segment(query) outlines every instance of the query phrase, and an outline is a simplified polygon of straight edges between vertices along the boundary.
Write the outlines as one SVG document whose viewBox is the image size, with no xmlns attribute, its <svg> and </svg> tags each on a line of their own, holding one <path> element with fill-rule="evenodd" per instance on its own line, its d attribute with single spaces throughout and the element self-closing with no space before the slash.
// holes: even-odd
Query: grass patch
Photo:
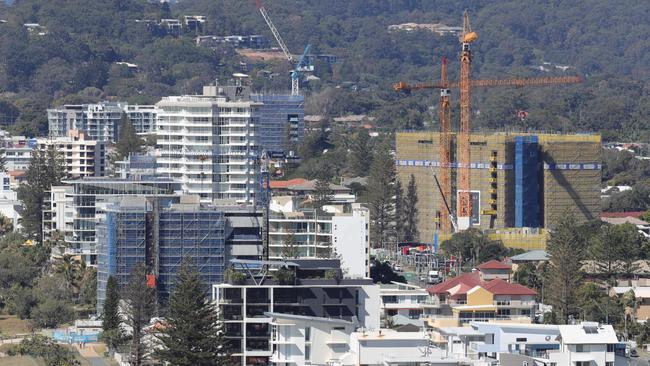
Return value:
<svg viewBox="0 0 650 366">
<path fill-rule="evenodd" d="M 27 320 L 18 319 L 16 316 L 4 315 L 0 315 L 0 335 L 6 338 L 11 335 L 31 333 L 30 332 L 29 324 Z"/>
<path fill-rule="evenodd" d="M 42 359 L 38 360 L 28 356 L 17 356 L 13 357 L 8 357 L 0 358 L 0 366 L 47 366 Z"/>
</svg>

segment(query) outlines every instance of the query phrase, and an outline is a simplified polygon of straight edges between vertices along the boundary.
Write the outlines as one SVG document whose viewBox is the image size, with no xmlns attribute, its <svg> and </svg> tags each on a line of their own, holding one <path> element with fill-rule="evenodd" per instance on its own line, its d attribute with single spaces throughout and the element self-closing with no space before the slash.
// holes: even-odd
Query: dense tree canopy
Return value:
<svg viewBox="0 0 650 366">
<path fill-rule="evenodd" d="M 95 101 L 112 98 L 151 104 L 165 94 L 200 92 L 200 85 L 218 78 L 224 81 L 240 68 L 241 58 L 234 50 L 222 47 L 214 50 L 195 46 L 195 35 L 263 34 L 273 38 L 252 2 L 233 0 L 218 1 L 204 0 L 182 1 L 170 6 L 143 0 L 91 2 L 79 0 L 52 1 L 22 0 L 10 6 L 0 4 L 0 28 L 0 124 L 13 124 L 16 132 L 35 134 L 46 130 L 45 108 L 57 103 Z M 647 139 L 650 125 L 650 102 L 649 83 L 650 41 L 641 36 L 650 30 L 644 15 L 650 12 L 650 3 L 627 0 L 621 2 L 580 0 L 548 2 L 537 0 L 526 2 L 512 0 L 499 2 L 474 2 L 469 7 L 473 27 L 481 36 L 474 46 L 473 78 L 578 74 L 585 79 L 581 85 L 514 90 L 506 89 L 476 90 L 474 126 L 478 128 L 500 129 L 505 128 L 580 131 L 603 131 L 607 139 Z M 308 95 L 307 112 L 332 116 L 351 113 L 375 115 L 377 125 L 389 129 L 420 129 L 435 126 L 436 107 L 430 91 L 403 97 L 390 90 L 390 83 L 398 81 L 435 81 L 441 55 L 450 58 L 450 80 L 458 79 L 458 42 L 455 36 L 424 31 L 388 32 L 388 25 L 409 22 L 459 25 L 465 3 L 415 0 L 332 1 L 280 0 L 266 4 L 292 53 L 298 53 L 309 43 L 315 53 L 332 53 L 341 59 L 335 64 L 315 63 L 320 81 L 302 87 Z M 259 90 L 287 90 L 290 84 L 285 60 L 247 61 L 253 84 Z M 180 36 L 173 35 L 157 23 L 164 17 L 180 18 L 187 13 L 207 15 L 207 22 L 201 31 L 184 30 Z M 29 32 L 23 23 L 40 23 L 44 29 Z M 120 61 L 138 64 L 137 72 L 115 63 Z M 515 112 L 523 109 L 530 113 L 525 120 L 518 119 Z"/>
</svg>

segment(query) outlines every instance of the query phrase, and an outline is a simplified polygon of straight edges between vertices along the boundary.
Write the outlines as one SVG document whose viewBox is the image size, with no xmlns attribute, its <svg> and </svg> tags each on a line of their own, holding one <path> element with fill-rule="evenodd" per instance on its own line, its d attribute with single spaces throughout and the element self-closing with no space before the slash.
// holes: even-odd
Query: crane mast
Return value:
<svg viewBox="0 0 650 366">
<path fill-rule="evenodd" d="M 451 148 L 451 119 L 450 96 L 450 89 L 448 88 L 447 69 L 447 60 L 443 56 L 441 67 L 440 95 L 439 104 L 439 112 L 440 134 L 439 139 L 440 183 L 439 187 L 442 198 L 440 201 L 440 207 L 439 228 L 442 233 L 450 233 L 451 229 L 450 224 L 453 223 L 453 215 L 445 199 L 451 199 L 451 194 L 452 190 L 451 183 L 451 171 L 450 166 L 451 158 L 450 154 Z"/>
<path fill-rule="evenodd" d="M 460 182 L 459 186 L 457 206 L 459 230 L 463 230 L 471 227 L 472 204 L 470 194 L 470 139 L 471 117 L 471 86 L 470 82 L 471 58 L 470 43 L 477 39 L 476 33 L 472 32 L 469 23 L 469 17 L 467 9 L 464 14 L 463 29 L 461 41 L 461 50 L 460 61 L 461 65 L 460 76 L 460 124 L 458 140 L 459 162 L 459 178 Z"/>
</svg>

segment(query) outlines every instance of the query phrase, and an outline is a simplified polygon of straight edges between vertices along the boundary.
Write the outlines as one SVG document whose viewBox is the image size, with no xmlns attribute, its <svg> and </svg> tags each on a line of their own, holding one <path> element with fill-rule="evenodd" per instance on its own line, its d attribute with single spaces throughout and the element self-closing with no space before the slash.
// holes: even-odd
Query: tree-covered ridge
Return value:
<svg viewBox="0 0 650 366">
<path fill-rule="evenodd" d="M 647 36 L 650 26 L 645 17 L 650 11 L 650 3 L 634 1 L 500 1 L 453 2 L 438 0 L 275 0 L 265 4 L 291 50 L 299 54 L 308 42 L 315 53 L 333 53 L 342 61 L 331 66 L 321 62 L 315 64 L 320 81 L 302 87 L 308 95 L 306 112 L 333 116 L 352 113 L 374 115 L 379 126 L 389 129 L 437 128 L 435 92 L 422 92 L 407 96 L 395 94 L 389 87 L 394 81 L 436 81 L 441 57 L 448 56 L 450 79 L 457 79 L 459 45 L 455 35 L 440 36 L 427 31 L 387 32 L 388 25 L 408 22 L 459 25 L 463 8 L 469 8 L 472 25 L 481 38 L 473 45 L 473 78 L 578 74 L 586 81 L 580 85 L 524 89 L 477 90 L 474 97 L 475 129 L 534 129 L 576 131 L 603 131 L 606 139 L 647 139 L 650 110 L 649 80 L 650 42 Z M 218 78 L 223 80 L 240 67 L 241 58 L 230 50 L 212 50 L 195 46 L 193 31 L 176 38 L 156 23 L 162 18 L 180 18 L 184 15 L 207 15 L 203 34 L 225 35 L 270 34 L 253 1 L 225 0 L 191 0 L 169 6 L 143 0 L 82 1 L 78 0 L 20 0 L 11 6 L 0 5 L 0 28 L 0 123 L 18 121 L 17 131 L 31 134 L 45 130 L 45 109 L 54 103 L 118 99 L 150 104 L 165 94 L 200 92 L 200 85 Z M 286 61 L 253 62 L 249 71 L 256 89 L 287 91 L 289 83 Z M 22 24 L 35 22 L 45 27 L 45 35 L 31 34 Z M 137 72 L 114 63 L 120 61 L 138 64 Z M 519 110 L 530 112 L 526 120 L 516 118 Z"/>
</svg>

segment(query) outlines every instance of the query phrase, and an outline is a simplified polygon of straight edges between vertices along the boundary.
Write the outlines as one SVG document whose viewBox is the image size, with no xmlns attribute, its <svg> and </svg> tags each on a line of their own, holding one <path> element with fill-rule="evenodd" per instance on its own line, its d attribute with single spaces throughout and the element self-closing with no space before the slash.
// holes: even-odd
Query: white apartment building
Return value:
<svg viewBox="0 0 650 366">
<path fill-rule="evenodd" d="M 46 200 L 44 205 L 42 226 L 43 230 L 44 241 L 53 239 L 54 233 L 58 232 L 60 237 L 63 238 L 66 231 L 71 230 L 74 222 L 74 214 L 71 208 L 73 204 L 73 186 L 52 186 L 49 192 L 49 196 Z M 52 248 L 52 256 L 62 255 L 64 253 L 54 253 L 58 248 Z"/>
<path fill-rule="evenodd" d="M 123 114 L 127 114 L 137 134 L 144 135 L 154 133 L 157 113 L 155 106 L 149 105 L 129 105 L 128 103 L 102 102 L 97 104 L 64 105 L 47 110 L 49 130 L 49 137 L 66 137 L 69 130 L 80 130 L 85 131 L 90 139 L 100 141 L 116 141 L 119 135 L 119 125 Z"/>
<path fill-rule="evenodd" d="M 153 105 L 131 105 L 127 103 L 117 103 L 127 115 L 132 123 L 137 134 L 140 135 L 155 134 L 156 130 L 156 124 L 158 109 Z"/>
<path fill-rule="evenodd" d="M 204 96 L 172 96 L 163 98 L 156 106 L 158 110 L 157 123 L 157 146 L 156 153 L 158 165 L 158 174 L 181 181 L 183 193 L 199 195 L 204 202 L 209 202 L 215 199 L 231 200 L 240 203 L 252 203 L 258 184 L 257 163 L 258 147 L 255 141 L 256 114 L 259 103 L 243 100 L 236 95 L 228 96 L 217 96 L 213 86 L 204 88 Z"/>
<path fill-rule="evenodd" d="M 341 261 L 341 265 L 346 276 L 360 278 L 369 277 L 369 210 L 359 204 L 350 205 L 351 212 L 337 213 L 318 212 L 314 210 L 298 210 L 295 203 L 297 196 L 273 197 L 271 205 L 273 212 L 269 218 L 269 259 L 286 259 L 288 250 L 293 253 L 290 257 L 301 258 L 329 258 L 336 255 Z M 287 239 L 292 234 L 296 242 L 296 248 L 287 248 Z"/>
<path fill-rule="evenodd" d="M 68 130 L 66 137 L 50 138 L 37 139 L 39 148 L 45 150 L 50 146 L 54 146 L 58 152 L 62 155 L 66 169 L 67 178 L 80 178 L 92 176 L 104 176 L 106 167 L 106 147 L 104 142 L 89 139 L 85 132 L 76 130 Z"/>
</svg>

